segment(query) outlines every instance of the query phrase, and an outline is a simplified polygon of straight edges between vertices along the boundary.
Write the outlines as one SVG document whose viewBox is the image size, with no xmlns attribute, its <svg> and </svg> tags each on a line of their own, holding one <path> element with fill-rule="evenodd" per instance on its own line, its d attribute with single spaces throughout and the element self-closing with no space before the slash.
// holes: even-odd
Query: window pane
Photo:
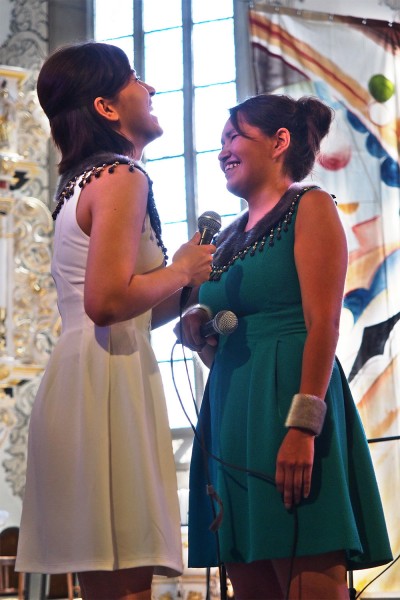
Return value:
<svg viewBox="0 0 400 600">
<path fill-rule="evenodd" d="M 177 158 L 155 161 L 150 161 L 146 163 L 146 168 L 153 182 L 153 188 L 155 201 L 162 223 L 181 221 L 186 220 L 186 198 L 185 185 L 184 162 L 183 156 Z"/>
<path fill-rule="evenodd" d="M 99 41 L 133 34 L 133 0 L 118 0 L 118 10 L 110 10 L 110 4 L 109 0 L 97 0 L 95 3 L 95 38 Z"/>
<path fill-rule="evenodd" d="M 222 216 L 222 227 L 226 226 L 241 209 L 241 200 L 228 192 L 224 175 L 220 169 L 217 157 L 220 150 L 222 129 L 229 116 L 228 109 L 237 102 L 235 81 L 236 77 L 233 20 L 233 0 L 146 0 L 136 3 L 132 0 L 119 0 L 111 11 L 109 0 L 94 0 L 95 8 L 95 39 L 107 41 L 123 49 L 135 68 L 133 37 L 134 6 L 143 6 L 144 56 L 136 57 L 136 62 L 144 65 L 139 75 L 158 92 L 152 100 L 154 113 L 158 118 L 164 134 L 145 148 L 146 168 L 153 182 L 154 194 L 162 225 L 162 238 L 168 250 L 169 264 L 177 249 L 188 240 L 187 205 L 185 178 L 192 176 L 185 171 L 185 156 L 196 151 L 196 163 L 193 177 L 197 184 L 197 213 L 201 214 L 208 210 L 215 210 Z M 151 332 L 152 341 L 163 379 L 171 428 L 189 426 L 176 393 L 171 376 L 170 355 L 176 339 L 173 330 L 175 321 Z M 184 129 L 192 124 L 184 122 L 182 29 L 182 6 L 185 1 L 192 3 L 193 30 L 192 55 L 187 57 L 193 64 L 194 89 L 188 92 L 194 95 L 193 126 L 195 130 L 196 149 L 184 148 Z M 179 392 L 192 421 L 197 422 L 183 356 L 182 346 L 178 345 L 174 351 L 174 373 Z M 194 355 L 186 348 L 190 378 L 194 382 Z M 200 376 L 197 392 L 202 388 Z"/>
<path fill-rule="evenodd" d="M 157 360 L 167 362 L 170 360 L 172 350 L 177 338 L 173 332 L 173 328 L 178 321 L 177 319 L 172 322 L 151 331 L 151 341 Z M 173 356 L 174 360 L 183 360 L 182 346 L 179 343 L 174 350 Z M 191 351 L 186 349 L 184 350 L 187 357 L 191 358 Z"/>
<path fill-rule="evenodd" d="M 163 224 L 162 229 L 162 235 L 163 241 L 168 251 L 168 263 L 170 264 L 173 256 L 177 249 L 184 243 L 188 241 L 188 237 L 187 222 L 181 223 L 171 223 Z"/>
<path fill-rule="evenodd" d="M 229 116 L 229 108 L 236 104 L 236 85 L 231 83 L 195 89 L 195 117 L 196 147 L 197 151 L 213 150 L 220 149 L 221 145 L 221 134 L 224 126 Z"/>
<path fill-rule="evenodd" d="M 194 25 L 193 32 L 193 50 L 194 82 L 195 86 L 208 85 L 214 83 L 233 81 L 236 77 L 235 70 L 235 54 L 233 28 L 233 19 L 229 19 L 222 21 L 212 22 Z"/>
<path fill-rule="evenodd" d="M 164 132 L 162 136 L 153 141 L 146 149 L 146 157 L 152 159 L 183 154 L 184 145 L 183 136 L 183 98 L 181 92 L 172 92 L 174 93 L 156 94 L 152 101 L 154 113 L 157 117 Z"/>
<path fill-rule="evenodd" d="M 102 40 L 108 43 L 114 45 L 122 49 L 127 55 L 132 66 L 134 66 L 133 59 L 133 37 L 128 37 L 124 38 L 120 38 L 108 40 Z"/>
<path fill-rule="evenodd" d="M 201 214 L 208 210 L 214 210 L 221 216 L 234 214 L 235 215 L 241 211 L 241 200 L 226 190 L 226 182 L 225 177 L 219 166 L 219 162 L 217 158 L 219 152 L 211 152 L 197 155 L 198 183 L 198 213 Z"/>
<path fill-rule="evenodd" d="M 153 31 L 159 29 L 164 29 L 177 26 L 181 26 L 182 22 L 181 9 L 182 0 L 145 0 L 143 3 L 143 23 L 144 31 Z"/>
<path fill-rule="evenodd" d="M 192 0 L 192 9 L 193 21 L 194 23 L 202 21 L 231 17 L 233 16 L 233 4 L 232 0 Z"/>
<path fill-rule="evenodd" d="M 145 78 L 158 92 L 182 89 L 183 83 L 182 42 L 182 30 L 179 28 L 153 33 L 145 34 L 146 69 Z"/>
<path fill-rule="evenodd" d="M 159 365 L 163 382 L 167 405 L 170 427 L 173 428 L 188 427 L 189 423 L 181 407 L 174 385 L 172 377 L 170 364 L 162 362 Z M 184 407 L 192 423 L 196 424 L 197 420 L 196 413 L 189 386 L 187 374 L 184 361 L 178 361 L 174 363 L 174 377 L 176 385 Z M 187 363 L 190 379 L 192 383 L 192 389 L 194 389 L 193 364 L 193 360 L 188 360 Z"/>
</svg>

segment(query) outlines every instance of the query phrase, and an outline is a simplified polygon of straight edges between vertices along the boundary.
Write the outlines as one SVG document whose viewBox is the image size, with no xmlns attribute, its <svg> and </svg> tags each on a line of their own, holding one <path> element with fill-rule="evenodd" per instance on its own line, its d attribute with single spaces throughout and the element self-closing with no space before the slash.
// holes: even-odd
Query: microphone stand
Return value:
<svg viewBox="0 0 400 600">
<path fill-rule="evenodd" d="M 349 570 L 348 573 L 348 582 L 349 596 L 349 600 L 356 600 L 357 596 L 357 591 L 354 587 L 353 570 Z M 367 440 L 368 444 L 388 441 L 393 441 L 400 440 L 400 435 L 392 436 L 376 438 L 372 438 Z"/>
<path fill-rule="evenodd" d="M 348 587 L 349 591 L 349 600 L 356 600 L 356 589 L 354 588 L 353 575 L 353 571 L 349 571 L 348 573 L 349 577 L 349 583 Z"/>
</svg>

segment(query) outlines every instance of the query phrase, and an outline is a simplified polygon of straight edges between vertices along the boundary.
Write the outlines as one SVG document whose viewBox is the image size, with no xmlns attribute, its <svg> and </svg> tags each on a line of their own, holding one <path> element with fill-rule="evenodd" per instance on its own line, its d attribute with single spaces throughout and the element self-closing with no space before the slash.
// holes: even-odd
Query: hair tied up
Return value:
<svg viewBox="0 0 400 600">
<path fill-rule="evenodd" d="M 296 103 L 296 117 L 299 117 L 303 119 L 306 119 L 309 113 L 308 98 L 305 97 L 299 98 Z"/>
</svg>

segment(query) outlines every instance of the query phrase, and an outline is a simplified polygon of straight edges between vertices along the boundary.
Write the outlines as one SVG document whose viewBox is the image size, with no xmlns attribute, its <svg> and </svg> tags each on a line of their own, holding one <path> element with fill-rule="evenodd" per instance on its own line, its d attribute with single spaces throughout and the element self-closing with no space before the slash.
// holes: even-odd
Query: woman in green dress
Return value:
<svg viewBox="0 0 400 600">
<path fill-rule="evenodd" d="M 210 281 L 200 286 L 198 306 L 189 308 L 183 318 L 183 342 L 198 352 L 211 369 L 199 417 L 191 465 L 189 519 L 189 567 L 205 567 L 225 563 L 237 600 L 291 598 L 312 600 L 348 598 L 346 569 L 362 569 L 390 562 L 392 557 L 381 503 L 364 431 L 342 368 L 335 356 L 348 256 L 346 239 L 333 198 L 319 187 L 302 183 L 313 167 L 322 140 L 329 131 L 333 111 L 313 96 L 295 100 L 287 96 L 263 94 L 248 99 L 231 110 L 223 132 L 219 159 L 230 192 L 246 200 L 248 208 L 218 236 Z M 232 311 L 238 316 L 238 327 L 230 336 L 204 338 L 199 326 L 224 308 Z M 214 520 L 218 527 L 216 535 L 209 529 Z"/>
</svg>

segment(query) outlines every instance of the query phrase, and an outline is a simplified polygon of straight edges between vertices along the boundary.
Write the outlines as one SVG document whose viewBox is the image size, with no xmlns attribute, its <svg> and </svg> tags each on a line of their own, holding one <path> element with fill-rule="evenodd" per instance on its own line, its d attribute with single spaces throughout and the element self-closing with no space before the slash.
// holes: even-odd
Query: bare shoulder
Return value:
<svg viewBox="0 0 400 600">
<path fill-rule="evenodd" d="M 131 169 L 129 165 L 119 164 L 113 169 L 103 168 L 98 176 L 94 175 L 83 186 L 77 209 L 77 220 L 84 232 L 90 235 L 94 221 L 107 222 L 114 227 L 117 221 L 128 223 L 138 220 L 142 223 L 146 210 L 149 184 L 146 175 L 138 168 Z"/>
<path fill-rule="evenodd" d="M 335 247 L 341 246 L 346 253 L 347 244 L 345 230 L 335 201 L 331 194 L 321 189 L 312 189 L 305 193 L 299 204 L 297 217 L 295 225 L 297 248 L 304 245 L 308 245 L 309 241 L 316 247 L 320 243 L 322 247 L 327 248 L 335 243 Z"/>
<path fill-rule="evenodd" d="M 335 220 L 339 223 L 340 219 L 336 203 L 333 196 L 324 190 L 317 188 L 308 190 L 302 197 L 298 209 L 298 217 L 297 221 L 301 224 L 305 221 L 309 222 L 313 222 L 321 220 Z"/>
<path fill-rule="evenodd" d="M 112 169 L 105 167 L 98 176 L 92 176 L 90 181 L 86 182 L 83 186 L 79 203 L 81 208 L 77 210 L 82 213 L 88 211 L 93 215 L 103 211 L 117 211 L 127 214 L 130 210 L 143 212 L 147 204 L 147 199 L 149 186 L 147 177 L 140 169 L 131 167 L 125 164 L 119 164 Z"/>
<path fill-rule="evenodd" d="M 119 164 L 115 166 L 106 167 L 90 178 L 83 186 L 83 191 L 89 196 L 93 194 L 97 196 L 100 192 L 101 195 L 106 194 L 118 195 L 122 192 L 127 193 L 148 192 L 148 181 L 146 176 L 143 171 L 138 168 L 125 164 Z"/>
<path fill-rule="evenodd" d="M 311 188 L 304 193 L 301 199 L 300 206 L 306 210 L 310 209 L 315 209 L 322 206 L 322 209 L 327 209 L 331 208 L 337 210 L 335 200 L 331 194 L 324 190 L 320 188 Z"/>
</svg>

